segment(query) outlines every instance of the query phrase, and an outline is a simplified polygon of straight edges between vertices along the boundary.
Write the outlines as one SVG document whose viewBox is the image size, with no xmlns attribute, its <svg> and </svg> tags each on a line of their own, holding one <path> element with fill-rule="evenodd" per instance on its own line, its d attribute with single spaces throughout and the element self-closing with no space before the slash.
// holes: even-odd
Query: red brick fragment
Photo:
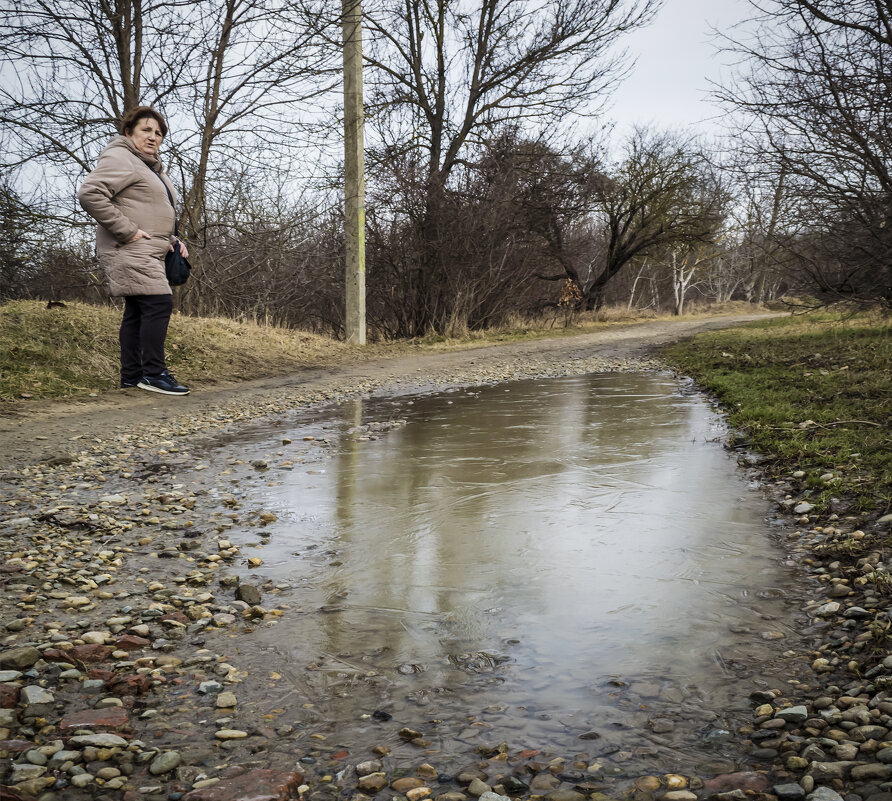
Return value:
<svg viewBox="0 0 892 801">
<path fill-rule="evenodd" d="M 0 752 L 21 753 L 36 747 L 35 743 L 31 741 L 19 739 L 14 739 L 10 740 L 0 740 Z"/>
<path fill-rule="evenodd" d="M 103 732 L 116 731 L 126 726 L 129 721 L 129 714 L 126 709 L 115 707 L 103 709 L 89 709 L 73 713 L 64 717 L 59 725 L 59 729 L 64 732 L 83 728 Z"/>
<path fill-rule="evenodd" d="M 104 681 L 109 681 L 115 677 L 114 671 L 100 668 L 91 668 L 87 675 L 89 679 L 100 679 Z"/>
<path fill-rule="evenodd" d="M 138 696 L 143 694 L 148 691 L 152 684 L 152 678 L 144 674 L 129 673 L 114 676 L 105 682 L 104 689 L 110 693 L 120 697 L 127 696 Z"/>
<path fill-rule="evenodd" d="M 301 773 L 268 769 L 257 769 L 236 777 L 223 780 L 208 787 L 190 791 L 183 797 L 182 801 L 289 801 L 304 779 Z"/>
<path fill-rule="evenodd" d="M 0 708 L 7 709 L 12 709 L 17 705 L 19 697 L 20 690 L 19 686 L 11 684 L 0 683 Z"/>
<path fill-rule="evenodd" d="M 55 649 L 48 649 L 42 652 L 42 656 L 46 661 L 55 662 L 64 662 L 85 664 L 103 662 L 109 659 L 113 650 L 111 647 L 95 644 L 86 644 L 73 647 L 67 650 Z"/>
<path fill-rule="evenodd" d="M 75 660 L 84 663 L 98 663 L 106 661 L 110 658 L 114 649 L 112 647 L 96 644 L 87 644 L 75 646 L 66 653 Z"/>
<path fill-rule="evenodd" d="M 179 611 L 175 611 L 157 618 L 161 623 L 171 621 L 183 624 L 188 626 L 192 621 L 183 613 Z"/>
<path fill-rule="evenodd" d="M 45 661 L 54 662 L 69 661 L 67 657 L 67 653 L 57 648 L 49 648 L 41 651 L 41 656 Z"/>
<path fill-rule="evenodd" d="M 739 789 L 745 792 L 761 793 L 766 791 L 769 785 L 767 775 L 758 772 L 751 771 L 717 775 L 709 779 L 704 780 L 704 793 L 713 794 L 731 791 Z"/>
<path fill-rule="evenodd" d="M 129 651 L 142 649 L 151 645 L 151 641 L 143 637 L 131 633 L 126 635 L 122 635 L 116 639 L 116 647 L 120 649 Z"/>
</svg>

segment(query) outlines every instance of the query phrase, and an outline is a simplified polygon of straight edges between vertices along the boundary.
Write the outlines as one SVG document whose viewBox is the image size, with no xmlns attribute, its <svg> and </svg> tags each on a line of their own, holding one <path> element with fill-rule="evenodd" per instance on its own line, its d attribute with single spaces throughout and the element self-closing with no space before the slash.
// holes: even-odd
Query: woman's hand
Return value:
<svg viewBox="0 0 892 801">
<path fill-rule="evenodd" d="M 140 239 L 152 239 L 151 235 L 140 229 L 139 228 L 133 236 L 127 243 L 132 243 L 137 241 Z"/>
<path fill-rule="evenodd" d="M 177 240 L 180 246 L 180 251 L 183 257 L 188 259 L 188 250 L 186 244 L 181 240 Z M 174 247 L 173 243 L 169 247 L 169 251 L 173 253 Z"/>
</svg>

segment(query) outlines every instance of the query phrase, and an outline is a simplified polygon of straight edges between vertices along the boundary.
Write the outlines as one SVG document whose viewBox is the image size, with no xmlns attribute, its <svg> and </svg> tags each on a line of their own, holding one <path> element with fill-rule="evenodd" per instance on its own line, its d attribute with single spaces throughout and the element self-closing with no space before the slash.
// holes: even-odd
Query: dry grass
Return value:
<svg viewBox="0 0 892 801">
<path fill-rule="evenodd" d="M 55 398 L 106 391 L 118 387 L 119 349 L 117 338 L 121 312 L 118 308 L 71 303 L 63 308 L 48 309 L 44 303 L 35 301 L 14 301 L 0 306 L 0 399 L 9 400 L 21 397 Z M 217 318 L 195 318 L 173 315 L 167 341 L 168 363 L 172 372 L 190 380 L 210 383 L 221 380 L 243 380 L 287 373 L 308 366 L 349 360 L 355 350 L 333 340 L 312 334 Z"/>
</svg>

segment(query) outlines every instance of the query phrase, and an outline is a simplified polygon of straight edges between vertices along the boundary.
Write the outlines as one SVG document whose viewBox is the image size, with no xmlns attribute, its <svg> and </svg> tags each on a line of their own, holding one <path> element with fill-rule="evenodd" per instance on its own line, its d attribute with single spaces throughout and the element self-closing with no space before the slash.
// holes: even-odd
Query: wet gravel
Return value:
<svg viewBox="0 0 892 801">
<path fill-rule="evenodd" d="M 501 742 L 479 747 L 463 770 L 442 772 L 429 731 L 400 727 L 367 754 L 350 754 L 311 728 L 252 702 L 252 685 L 278 682 L 276 675 L 252 675 L 243 667 L 254 630 L 275 626 L 290 610 L 279 599 L 280 588 L 251 578 L 251 560 L 231 535 L 232 524 L 260 530 L 276 517 L 263 508 L 222 508 L 202 480 L 212 444 L 244 429 L 245 425 L 316 411 L 358 394 L 412 391 L 611 370 L 661 369 L 646 352 L 606 354 L 566 342 L 562 348 L 468 354 L 439 365 L 419 360 L 418 367 L 349 372 L 322 382 L 290 385 L 195 405 L 186 412 L 147 414 L 139 425 L 110 413 L 106 424 L 79 425 L 72 415 L 6 424 L 0 441 L 8 458 L 0 473 L 0 610 L 0 793 L 3 799 L 161 799 L 195 801 L 304 797 L 313 801 L 366 797 L 495 801 L 495 795 L 563 801 L 605 801 L 610 798 L 741 801 L 745 798 L 885 801 L 892 788 L 892 659 L 888 651 L 892 594 L 888 545 L 890 520 L 859 515 L 840 498 L 830 519 L 813 519 L 803 475 L 766 483 L 757 459 L 741 451 L 741 462 L 778 500 L 778 522 L 774 534 L 792 566 L 808 570 L 810 592 L 796 621 L 812 650 L 785 654 L 792 668 L 783 687 L 740 687 L 752 701 L 753 718 L 732 733 L 740 745 L 741 760 L 694 775 L 615 776 L 606 771 L 592 743 L 582 742 L 576 754 L 511 749 Z M 416 760 L 393 759 L 393 738 L 418 752 Z M 387 725 L 386 713 L 371 710 L 369 721 Z"/>
</svg>

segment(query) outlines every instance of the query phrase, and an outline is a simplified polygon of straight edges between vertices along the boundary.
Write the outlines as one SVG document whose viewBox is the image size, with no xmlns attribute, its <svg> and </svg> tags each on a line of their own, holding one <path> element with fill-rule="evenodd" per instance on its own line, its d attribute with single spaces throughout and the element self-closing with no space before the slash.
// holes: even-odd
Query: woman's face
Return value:
<svg viewBox="0 0 892 801">
<path fill-rule="evenodd" d="M 151 156 L 157 155 L 163 136 L 158 121 L 151 117 L 143 117 L 136 122 L 130 132 L 127 136 L 141 153 Z"/>
</svg>

